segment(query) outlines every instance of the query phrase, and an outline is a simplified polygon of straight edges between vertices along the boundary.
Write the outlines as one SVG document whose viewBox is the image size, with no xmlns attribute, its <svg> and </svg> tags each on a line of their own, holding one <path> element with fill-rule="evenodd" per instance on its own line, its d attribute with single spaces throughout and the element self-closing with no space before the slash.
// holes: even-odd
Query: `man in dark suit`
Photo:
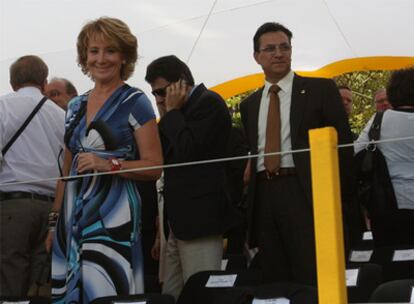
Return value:
<svg viewBox="0 0 414 304">
<path fill-rule="evenodd" d="M 164 170 L 164 213 L 170 229 L 167 242 L 163 293 L 174 295 L 177 298 L 185 282 L 192 274 L 204 270 L 220 270 L 223 249 L 222 236 L 233 224 L 235 214 L 225 190 L 225 162 L 172 167 Z M 164 161 L 166 165 L 225 157 L 231 125 L 231 119 L 225 103 L 219 95 L 206 89 L 203 84 L 195 85 L 191 72 L 186 64 L 174 56 L 167 56 L 156 59 L 148 67 L 145 79 L 151 85 L 161 117 L 159 127 L 163 149 Z"/>
<path fill-rule="evenodd" d="M 265 77 L 265 86 L 245 99 L 240 106 L 242 119 L 251 153 L 259 154 L 308 148 L 308 130 L 332 125 L 338 132 L 339 143 L 352 143 L 352 136 L 338 90 L 333 80 L 301 77 L 291 71 L 292 32 L 279 23 L 264 23 L 257 31 L 254 37 L 254 58 L 264 71 Z M 266 282 L 283 280 L 312 285 L 316 285 L 316 271 L 311 184 L 310 156 L 308 152 L 282 154 L 280 157 L 260 157 L 251 160 L 246 168 L 245 181 L 249 186 L 248 200 L 249 242 L 251 247 L 259 247 L 264 278 Z M 352 149 L 340 149 L 341 173 L 348 174 L 350 170 L 342 170 L 352 162 Z M 342 176 L 342 193 L 348 195 L 348 177 Z M 277 149 L 269 150 L 272 142 L 278 144 Z M 275 106 L 271 110 L 272 101 Z"/>
</svg>

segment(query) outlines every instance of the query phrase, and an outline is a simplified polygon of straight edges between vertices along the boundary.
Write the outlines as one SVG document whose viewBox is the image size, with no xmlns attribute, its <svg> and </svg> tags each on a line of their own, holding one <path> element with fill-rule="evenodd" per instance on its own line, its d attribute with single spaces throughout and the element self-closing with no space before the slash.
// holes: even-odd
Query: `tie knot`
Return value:
<svg viewBox="0 0 414 304">
<path fill-rule="evenodd" d="M 277 85 L 276 84 L 272 85 L 269 89 L 269 93 L 279 94 L 277 93 L 282 89 Z"/>
</svg>

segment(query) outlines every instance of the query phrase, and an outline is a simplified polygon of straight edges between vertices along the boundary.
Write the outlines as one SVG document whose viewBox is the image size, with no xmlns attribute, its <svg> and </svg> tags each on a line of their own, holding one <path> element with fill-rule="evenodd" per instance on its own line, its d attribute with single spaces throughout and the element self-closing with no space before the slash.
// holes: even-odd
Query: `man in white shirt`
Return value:
<svg viewBox="0 0 414 304">
<path fill-rule="evenodd" d="M 38 279 L 43 269 L 48 263 L 43 241 L 47 231 L 48 215 L 50 207 L 53 201 L 56 181 L 35 181 L 59 176 L 58 163 L 59 153 L 63 147 L 64 127 L 64 111 L 51 101 L 47 100 L 17 139 L 4 154 L 0 152 L 0 296 L 9 296 L 22 297 L 26 296 L 29 286 Z M 10 83 L 14 92 L 0 97 L 0 149 L 3 149 L 43 97 L 44 87 L 47 83 L 48 67 L 39 57 L 30 55 L 21 57 L 10 66 Z M 16 182 L 28 182 L 21 184 Z"/>
</svg>

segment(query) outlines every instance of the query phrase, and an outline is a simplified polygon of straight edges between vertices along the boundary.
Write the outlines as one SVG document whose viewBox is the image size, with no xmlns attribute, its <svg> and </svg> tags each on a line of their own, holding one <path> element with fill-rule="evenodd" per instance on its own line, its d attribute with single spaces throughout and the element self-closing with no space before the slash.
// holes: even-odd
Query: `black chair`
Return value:
<svg viewBox="0 0 414 304">
<path fill-rule="evenodd" d="M 371 261 L 382 266 L 383 270 L 383 282 L 406 279 L 410 279 L 414 277 L 414 258 L 412 254 L 408 254 L 414 252 L 414 246 L 406 247 L 408 246 L 400 246 L 398 247 L 383 247 L 375 248 Z"/>
<path fill-rule="evenodd" d="M 414 292 L 414 279 L 407 279 L 405 280 L 399 280 L 387 282 L 382 284 L 376 288 L 371 297 L 370 300 L 371 303 L 396 303 L 401 302 L 406 303 L 410 303 L 412 297 Z"/>
<path fill-rule="evenodd" d="M 356 285 L 350 285 L 347 281 L 348 302 L 367 302 L 375 288 L 382 283 L 382 269 L 380 265 L 372 264 L 373 263 L 368 263 L 357 268 L 347 269 L 348 271 L 351 270 L 357 271 Z"/>
<path fill-rule="evenodd" d="M 211 302 L 213 304 L 251 304 L 256 299 L 264 300 L 272 304 L 272 300 L 284 298 L 288 300 L 290 304 L 318 304 L 318 298 L 316 287 L 308 286 L 287 282 L 279 282 L 270 284 L 254 286 L 235 287 L 221 290 L 221 292 L 212 293 Z"/>
<path fill-rule="evenodd" d="M 174 304 L 175 302 L 173 297 L 169 295 L 166 295 L 146 293 L 146 294 L 133 295 L 115 296 L 104 297 L 96 299 L 89 304 L 105 304 L 126 303 L 135 303 L 139 301 L 143 302 L 147 304 Z"/>
<path fill-rule="evenodd" d="M 186 283 L 177 301 L 177 304 L 208 304 L 217 302 L 222 296 L 224 294 L 232 293 L 233 292 L 228 290 L 235 287 L 246 287 L 259 285 L 262 279 L 260 271 L 254 270 L 241 270 L 237 271 L 202 271 L 191 276 Z M 219 287 L 216 285 L 210 287 L 206 285 L 214 278 L 222 278 L 229 275 L 236 275 L 235 283 L 225 286 Z M 240 292 L 245 290 L 239 289 Z"/>
<path fill-rule="evenodd" d="M 266 299 L 283 298 L 287 298 L 290 304 L 318 304 L 318 299 L 317 288 L 312 286 L 301 285 L 289 282 L 279 282 L 275 283 L 262 285 L 256 287 L 254 293 L 254 297 L 258 299 Z"/>
</svg>

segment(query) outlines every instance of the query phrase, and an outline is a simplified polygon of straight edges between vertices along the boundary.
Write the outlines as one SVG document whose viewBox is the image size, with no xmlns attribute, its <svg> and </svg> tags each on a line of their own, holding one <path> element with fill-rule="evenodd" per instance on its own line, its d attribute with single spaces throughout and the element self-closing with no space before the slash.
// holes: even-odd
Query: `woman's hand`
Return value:
<svg viewBox="0 0 414 304">
<path fill-rule="evenodd" d="M 105 159 L 99 157 L 93 153 L 80 153 L 78 157 L 78 164 L 77 169 L 78 173 L 86 173 L 84 172 L 95 170 L 99 172 L 104 172 L 109 171 L 111 170 L 111 166 L 109 161 Z"/>
</svg>

